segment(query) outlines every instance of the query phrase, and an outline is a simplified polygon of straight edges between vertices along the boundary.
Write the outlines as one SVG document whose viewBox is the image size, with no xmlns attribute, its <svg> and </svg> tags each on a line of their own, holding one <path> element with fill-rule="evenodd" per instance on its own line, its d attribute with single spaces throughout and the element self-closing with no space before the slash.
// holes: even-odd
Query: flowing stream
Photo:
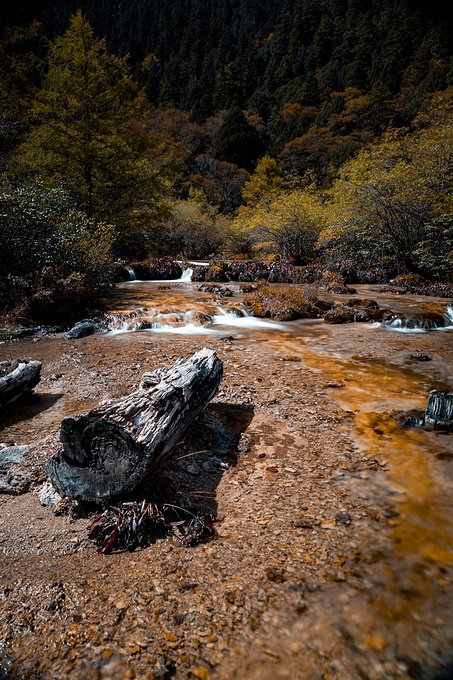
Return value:
<svg viewBox="0 0 453 680">
<path fill-rule="evenodd" d="M 394 532 L 395 552 L 415 562 L 429 560 L 453 564 L 453 461 L 451 437 L 428 432 L 421 428 L 402 428 L 391 413 L 411 410 L 424 411 L 429 389 L 453 389 L 453 365 L 451 360 L 453 341 L 453 306 L 447 301 L 419 296 L 388 294 L 373 286 L 358 286 L 357 298 L 371 298 L 394 313 L 387 323 L 330 325 L 318 320 L 279 322 L 253 317 L 243 307 L 238 284 L 228 284 L 234 295 L 221 300 L 199 290 L 199 286 L 190 283 L 188 276 L 176 282 L 135 282 L 119 286 L 111 301 L 110 338 L 125 341 L 131 332 L 204 336 L 215 335 L 240 337 L 243 342 L 266 354 L 300 360 L 305 368 L 321 373 L 327 380 L 340 381 L 341 388 L 331 392 L 341 407 L 355 414 L 354 437 L 357 445 L 372 459 L 378 459 L 384 467 L 388 464 L 387 480 L 398 496 L 401 520 Z M 410 359 L 426 349 L 427 362 Z"/>
<path fill-rule="evenodd" d="M 348 498 L 379 508 L 383 531 L 383 552 L 369 568 L 369 582 L 355 590 L 348 582 L 336 590 L 327 583 L 318 609 L 329 621 L 324 630 L 344 616 L 341 597 L 349 597 L 349 621 L 356 620 L 356 644 L 360 647 L 360 630 L 368 640 L 363 648 L 381 651 L 397 636 L 417 638 L 414 621 L 427 619 L 433 636 L 439 593 L 453 563 L 453 434 L 430 432 L 421 427 L 402 427 L 397 415 L 423 412 L 431 389 L 453 390 L 453 311 L 450 300 L 384 293 L 378 286 L 358 286 L 357 298 L 373 299 L 393 313 L 385 324 L 368 323 L 328 324 L 319 319 L 284 322 L 253 317 L 244 305 L 241 284 L 203 285 L 192 283 L 190 267 L 175 281 L 138 281 L 132 271 L 130 281 L 119 284 L 106 301 L 106 332 L 77 340 L 44 336 L 36 343 L 31 337 L 5 346 L 3 354 L 29 356 L 38 351 L 44 363 L 53 365 L 39 389 L 40 395 L 27 418 L 22 414 L 0 433 L 0 441 L 23 443 L 50 435 L 54 439 L 64 416 L 75 415 L 94 406 L 105 392 L 115 395 L 117 375 L 110 364 L 120 365 L 133 379 L 146 369 L 147 354 L 152 355 L 154 364 L 211 343 L 225 359 L 225 369 L 230 385 L 236 386 L 234 371 L 238 368 L 238 388 L 257 400 L 257 430 L 263 427 L 263 437 L 269 450 L 276 446 L 274 435 L 280 436 L 280 446 L 296 432 L 302 439 L 311 422 L 311 435 L 336 470 L 331 479 L 348 489 Z M 328 426 L 321 427 L 323 397 L 329 400 L 327 408 L 341 417 L 332 419 L 332 434 L 345 434 L 352 457 L 369 460 L 364 469 L 350 471 L 336 460 L 335 447 L 323 440 Z M 292 431 L 291 415 L 279 414 L 279 399 L 269 399 L 273 389 L 273 397 L 292 390 L 289 410 L 297 413 Z M 314 406 L 306 408 L 299 395 L 311 396 L 311 386 L 298 391 L 298 380 L 302 384 L 309 374 L 315 387 Z M 309 453 L 313 484 L 317 484 L 316 468 L 326 464 L 321 453 Z M 69 365 L 77 379 L 74 388 L 58 381 Z M 359 548 L 369 539 L 354 522 L 351 528 Z M 232 474 L 230 490 L 238 490 L 237 503 L 241 503 L 242 485 Z M 257 364 L 264 373 L 257 383 L 252 369 Z M 250 475 L 257 473 L 256 460 L 249 460 Z M 265 461 L 264 475 L 275 469 Z M 388 506 L 395 510 L 395 515 L 384 515 Z M 296 461 L 287 474 L 297 473 Z M 372 678 L 395 677 L 376 673 Z M 353 296 L 326 296 L 339 300 Z M 442 620 L 451 617 L 451 606 Z M 242 352 L 250 361 L 237 358 Z M 292 528 L 286 527 L 290 542 Z"/>
</svg>

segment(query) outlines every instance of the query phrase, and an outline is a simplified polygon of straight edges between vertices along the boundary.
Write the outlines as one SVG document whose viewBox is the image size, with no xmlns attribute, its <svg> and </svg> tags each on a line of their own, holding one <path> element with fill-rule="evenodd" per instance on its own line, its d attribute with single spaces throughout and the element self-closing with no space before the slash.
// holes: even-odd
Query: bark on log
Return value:
<svg viewBox="0 0 453 680">
<path fill-rule="evenodd" d="M 64 450 L 47 461 L 46 470 L 59 494 L 66 497 L 88 500 L 108 499 L 129 494 L 171 453 L 188 428 L 217 392 L 224 367 L 213 350 L 204 348 L 189 359 L 179 359 L 168 369 L 160 369 L 143 375 L 139 389 L 128 396 L 102 403 L 87 413 L 74 418 L 64 418 L 60 428 L 60 438 Z"/>
<path fill-rule="evenodd" d="M 22 362 L 13 370 L 0 378 L 0 407 L 9 403 L 21 395 L 24 391 L 29 391 L 35 387 L 40 380 L 40 374 L 42 365 L 40 361 L 33 361 L 29 362 Z M 3 367 L 4 370 L 8 370 L 7 368 Z"/>
<path fill-rule="evenodd" d="M 435 391 L 429 395 L 425 411 L 425 426 L 434 430 L 442 430 L 453 431 L 453 393 L 449 393 L 446 391 Z"/>
</svg>

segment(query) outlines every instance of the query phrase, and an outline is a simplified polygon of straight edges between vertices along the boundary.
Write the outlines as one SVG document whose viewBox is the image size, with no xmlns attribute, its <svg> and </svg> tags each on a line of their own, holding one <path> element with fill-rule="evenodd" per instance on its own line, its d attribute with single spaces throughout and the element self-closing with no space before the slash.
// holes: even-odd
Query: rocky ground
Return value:
<svg viewBox="0 0 453 680">
<path fill-rule="evenodd" d="M 31 483 L 26 494 L 0 496 L 0 678 L 106 679 L 141 678 L 257 679 L 365 679 L 451 678 L 453 654 L 453 491 L 451 435 L 401 428 L 396 417 L 403 408 L 422 408 L 430 388 L 447 387 L 452 338 L 451 331 L 416 336 L 375 332 L 363 323 L 328 328 L 307 325 L 304 337 L 292 327 L 280 334 L 259 333 L 210 336 L 169 336 L 140 333 L 110 337 L 100 333 L 72 341 L 61 334 L 34 341 L 30 338 L 0 346 L 0 359 L 39 359 L 43 364 L 41 382 L 32 394 L 6 409 L 1 418 L 0 442 L 30 446 L 23 465 Z M 225 365 L 219 395 L 187 435 L 178 460 L 161 472 L 172 502 L 213 514 L 215 534 L 210 541 L 188 548 L 173 535 L 130 553 L 99 554 L 87 536 L 94 509 L 61 502 L 52 508 L 41 505 L 39 495 L 46 480 L 44 463 L 57 449 L 60 418 L 86 411 L 103 399 L 128 393 L 137 387 L 141 374 L 194 352 L 204 346 L 213 347 Z M 407 357 L 414 351 L 432 356 L 431 362 L 414 362 Z"/>
</svg>

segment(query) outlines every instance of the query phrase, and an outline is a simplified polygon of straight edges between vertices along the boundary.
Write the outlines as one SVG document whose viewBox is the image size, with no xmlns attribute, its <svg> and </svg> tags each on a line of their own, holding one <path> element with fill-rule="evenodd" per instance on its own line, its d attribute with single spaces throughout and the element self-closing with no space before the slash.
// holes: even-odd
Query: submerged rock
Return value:
<svg viewBox="0 0 453 680">
<path fill-rule="evenodd" d="M 324 316 L 325 323 L 338 324 L 357 322 L 380 322 L 387 316 L 388 310 L 378 308 L 377 303 L 369 300 L 348 300 L 345 304 L 339 303 L 329 310 Z M 350 304 L 356 302 L 353 306 Z M 363 306 L 359 303 L 365 303 Z"/>
<path fill-rule="evenodd" d="M 419 352 L 415 352 L 410 355 L 410 359 L 414 361 L 418 361 L 422 362 L 431 361 L 431 357 L 427 355 L 423 354 Z"/>
<path fill-rule="evenodd" d="M 385 321 L 385 325 L 398 330 L 403 330 L 422 331 L 433 330 L 446 327 L 447 321 L 443 315 L 435 312 L 427 312 L 423 314 L 417 314 L 409 316 L 400 316 L 393 314 Z"/>
<path fill-rule="evenodd" d="M 402 413 L 398 414 L 398 420 L 400 425 L 405 428 L 414 427 L 419 427 L 423 426 L 424 422 L 424 412 L 413 409 Z"/>
</svg>

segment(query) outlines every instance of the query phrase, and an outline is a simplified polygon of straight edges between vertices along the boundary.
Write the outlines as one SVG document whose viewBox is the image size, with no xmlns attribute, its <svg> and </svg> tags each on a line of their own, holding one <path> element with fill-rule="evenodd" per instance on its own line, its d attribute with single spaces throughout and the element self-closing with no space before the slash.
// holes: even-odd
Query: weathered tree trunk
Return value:
<svg viewBox="0 0 453 680">
<path fill-rule="evenodd" d="M 434 430 L 453 430 L 453 393 L 449 393 L 446 391 L 435 391 L 429 395 L 425 411 L 425 426 Z"/>
<path fill-rule="evenodd" d="M 104 402 L 87 413 L 74 418 L 64 418 L 60 428 L 60 438 L 64 450 L 47 462 L 46 469 L 56 490 L 63 496 L 88 500 L 108 499 L 129 494 L 170 454 L 194 420 L 216 394 L 222 376 L 223 366 L 213 350 L 204 348 L 189 359 L 179 359 L 168 369 L 160 369 L 143 375 L 140 388 L 131 394 L 121 398 Z"/>
<path fill-rule="evenodd" d="M 11 363 L 12 371 L 0 376 L 0 407 L 9 403 L 26 391 L 29 391 L 35 387 L 40 380 L 40 373 L 42 365 L 40 361 L 33 361 L 29 362 L 21 362 L 14 368 L 15 364 Z M 2 373 L 5 373 L 8 369 L 7 363 L 2 363 Z"/>
</svg>

